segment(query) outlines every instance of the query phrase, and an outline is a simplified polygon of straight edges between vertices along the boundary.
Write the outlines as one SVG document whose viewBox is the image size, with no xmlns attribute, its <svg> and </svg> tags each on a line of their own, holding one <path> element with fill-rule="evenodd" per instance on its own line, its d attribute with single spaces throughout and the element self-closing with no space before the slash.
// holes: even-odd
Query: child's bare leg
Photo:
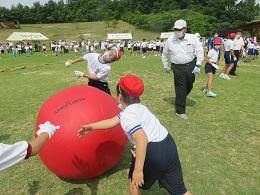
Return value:
<svg viewBox="0 0 260 195">
<path fill-rule="evenodd" d="M 234 63 L 230 64 L 226 70 L 225 74 L 228 75 L 229 73 L 232 69 L 234 65 L 232 64 Z"/>
<path fill-rule="evenodd" d="M 208 77 L 207 86 L 208 91 L 211 91 L 212 87 L 213 75 L 212 73 L 208 73 Z"/>
<path fill-rule="evenodd" d="M 192 195 L 188 190 L 184 195 Z"/>
</svg>

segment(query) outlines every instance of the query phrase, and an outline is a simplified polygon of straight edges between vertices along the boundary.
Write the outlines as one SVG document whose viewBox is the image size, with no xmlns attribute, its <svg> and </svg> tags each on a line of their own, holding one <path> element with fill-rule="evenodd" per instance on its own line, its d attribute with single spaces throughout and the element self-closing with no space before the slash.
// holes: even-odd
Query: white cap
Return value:
<svg viewBox="0 0 260 195">
<path fill-rule="evenodd" d="M 181 19 L 180 19 L 176 21 L 175 20 L 174 27 L 172 28 L 178 29 L 187 28 L 187 26 L 186 21 L 185 21 Z"/>
<path fill-rule="evenodd" d="M 195 33 L 195 37 L 196 35 L 199 39 L 201 37 L 199 33 Z"/>
</svg>

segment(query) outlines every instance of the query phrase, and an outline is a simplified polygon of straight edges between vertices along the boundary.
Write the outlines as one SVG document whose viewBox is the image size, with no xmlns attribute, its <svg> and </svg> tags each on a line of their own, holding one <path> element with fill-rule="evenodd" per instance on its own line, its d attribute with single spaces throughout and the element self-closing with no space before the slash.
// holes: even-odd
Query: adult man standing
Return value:
<svg viewBox="0 0 260 195">
<path fill-rule="evenodd" d="M 174 27 L 174 33 L 166 42 L 162 55 L 162 60 L 164 67 L 164 72 L 169 72 L 170 70 L 167 57 L 169 55 L 174 76 L 174 81 L 176 97 L 175 102 L 176 115 L 183 119 L 188 119 L 187 115 L 185 114 L 186 98 L 192 89 L 193 88 L 193 84 L 195 80 L 195 75 L 200 74 L 200 66 L 204 58 L 204 53 L 203 48 L 199 40 L 195 35 L 186 33 L 187 29 L 186 21 L 180 19 L 175 22 Z"/>
<path fill-rule="evenodd" d="M 230 70 L 230 75 L 237 76 L 236 71 L 237 65 L 239 61 L 240 51 L 246 50 L 244 48 L 244 41 L 242 37 L 242 30 L 238 29 L 236 32 L 236 36 L 234 40 L 233 41 L 233 47 L 234 53 L 235 55 L 237 60 L 235 61 L 234 59 L 234 65 L 231 71 Z"/>
</svg>

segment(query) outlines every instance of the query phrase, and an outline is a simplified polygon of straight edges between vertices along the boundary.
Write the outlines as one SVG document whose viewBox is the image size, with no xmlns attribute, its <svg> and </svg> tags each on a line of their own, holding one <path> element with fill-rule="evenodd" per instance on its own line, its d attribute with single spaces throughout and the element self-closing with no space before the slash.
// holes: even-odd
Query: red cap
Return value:
<svg viewBox="0 0 260 195">
<path fill-rule="evenodd" d="M 234 33 L 230 33 L 229 36 L 230 39 L 234 39 L 236 36 L 236 34 Z"/>
<path fill-rule="evenodd" d="M 134 97 L 138 97 L 141 96 L 144 90 L 144 85 L 142 80 L 136 76 L 131 74 L 129 74 L 125 76 L 120 78 L 119 85 L 120 88 L 124 90 L 127 94 Z"/>
<path fill-rule="evenodd" d="M 214 45 L 221 45 L 222 44 L 222 40 L 220 38 L 216 38 L 214 41 Z"/>
<path fill-rule="evenodd" d="M 123 54 L 122 50 L 121 49 L 116 47 L 112 47 L 111 50 L 115 50 L 116 52 L 116 56 L 117 60 L 120 60 L 122 58 Z"/>
</svg>

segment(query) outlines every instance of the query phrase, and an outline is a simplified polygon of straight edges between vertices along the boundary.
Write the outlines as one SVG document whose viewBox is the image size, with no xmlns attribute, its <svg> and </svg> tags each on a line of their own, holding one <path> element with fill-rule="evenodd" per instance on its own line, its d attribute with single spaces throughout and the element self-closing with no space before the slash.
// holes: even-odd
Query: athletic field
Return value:
<svg viewBox="0 0 260 195">
<path fill-rule="evenodd" d="M 120 77 L 128 73 L 136 74 L 144 80 L 145 90 L 142 100 L 161 121 L 169 131 L 176 141 L 183 169 L 184 179 L 188 189 L 195 195 L 229 195 L 260 194 L 260 105 L 260 59 L 250 63 L 240 63 L 237 76 L 228 81 L 216 77 L 213 83 L 213 90 L 219 95 L 215 98 L 208 98 L 200 91 L 206 82 L 206 75 L 202 67 L 201 73 L 197 78 L 193 89 L 187 100 L 187 113 L 190 120 L 182 120 L 175 116 L 174 108 L 173 73 L 166 74 L 162 72 L 161 58 L 150 55 L 146 59 L 126 54 L 122 60 L 113 64 L 109 83 L 114 96 L 115 94 L 115 87 Z M 75 64 L 68 68 L 64 68 L 64 62 L 68 59 L 80 58 L 73 53 L 66 55 L 55 56 L 49 52 L 47 57 L 41 53 L 34 53 L 32 57 L 19 56 L 15 58 L 6 54 L 0 57 L 0 142 L 11 144 L 21 140 L 30 141 L 33 136 L 35 123 L 39 108 L 45 100 L 56 92 L 70 86 L 86 83 L 86 80 L 73 77 L 73 70 L 85 71 L 86 67 L 84 63 Z M 113 169 L 100 177 L 93 180 L 79 181 L 63 180 L 56 176 L 45 167 L 38 156 L 29 159 L 0 173 L 0 194 L 36 194 L 47 195 L 54 194 L 79 195 L 83 194 L 96 195 L 120 195 L 127 194 L 128 188 L 128 181 L 127 177 L 130 158 L 130 153 L 127 147 L 120 163 Z M 163 195 L 168 193 L 155 184 L 152 189 L 143 194 L 149 195 Z"/>
</svg>

